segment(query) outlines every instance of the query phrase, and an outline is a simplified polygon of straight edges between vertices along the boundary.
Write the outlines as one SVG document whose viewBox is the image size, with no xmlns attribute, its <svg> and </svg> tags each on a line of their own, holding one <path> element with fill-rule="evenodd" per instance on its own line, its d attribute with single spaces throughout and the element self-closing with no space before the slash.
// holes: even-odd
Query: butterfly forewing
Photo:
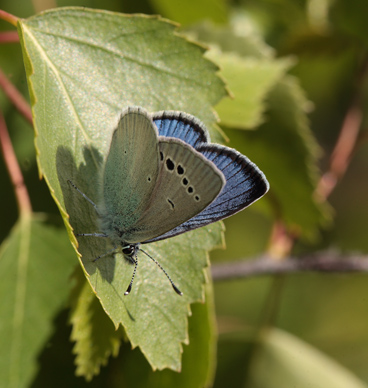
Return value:
<svg viewBox="0 0 368 388">
<path fill-rule="evenodd" d="M 176 227 L 205 209 L 219 194 L 225 183 L 224 176 L 215 165 L 190 146 L 177 139 L 160 137 L 159 147 L 160 163 L 160 168 L 156 184 L 146 208 L 140 218 L 124 236 L 125 241 L 132 243 L 141 242 L 161 235 Z"/>
<path fill-rule="evenodd" d="M 195 117 L 183 112 L 171 111 L 162 111 L 153 115 L 153 120 L 158 130 L 159 136 L 172 137 L 177 138 L 189 144 L 195 148 L 201 144 L 208 142 L 209 138 L 207 130 L 201 122 Z"/>
<path fill-rule="evenodd" d="M 106 232 L 114 233 L 118 231 L 120 235 L 131 228 L 141 216 L 155 187 L 159 171 L 159 158 L 157 130 L 149 116 L 142 110 L 138 108 L 129 108 L 121 117 L 117 128 L 113 134 L 109 153 L 107 157 L 103 175 L 103 200 L 101 213 L 103 227 Z"/>
</svg>

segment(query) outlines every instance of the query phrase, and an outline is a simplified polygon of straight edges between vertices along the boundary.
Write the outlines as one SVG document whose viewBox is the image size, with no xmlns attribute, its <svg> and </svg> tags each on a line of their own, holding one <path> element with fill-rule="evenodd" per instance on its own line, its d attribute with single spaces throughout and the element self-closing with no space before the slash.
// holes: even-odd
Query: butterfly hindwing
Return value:
<svg viewBox="0 0 368 388">
<path fill-rule="evenodd" d="M 233 149 L 219 145 L 211 144 L 203 144 L 196 149 L 208 160 L 215 164 L 220 171 L 224 174 L 226 180 L 226 184 L 217 198 L 212 202 L 206 208 L 189 220 L 164 234 L 147 242 L 162 240 L 209 224 L 216 221 L 226 218 L 250 205 L 265 194 L 268 190 L 269 186 L 264 174 L 246 157 Z"/>
<path fill-rule="evenodd" d="M 106 161 L 103 173 L 103 180 L 101 212 L 102 223 L 104 230 L 111 234 L 118 230 L 123 231 L 132 227 L 137 221 L 146 207 L 155 185 L 159 171 L 159 161 L 158 138 L 157 130 L 148 114 L 143 109 L 133 107 L 127 109 L 121 116 L 117 127 L 113 134 L 110 149 Z"/>
<path fill-rule="evenodd" d="M 225 183 L 223 175 L 215 165 L 189 145 L 178 139 L 159 137 L 160 168 L 156 184 L 151 196 L 150 200 L 140 218 L 132 227 L 132 232 L 127 231 L 123 238 L 130 243 L 143 242 L 161 235 L 176 227 L 202 211 L 217 197 Z"/>
</svg>

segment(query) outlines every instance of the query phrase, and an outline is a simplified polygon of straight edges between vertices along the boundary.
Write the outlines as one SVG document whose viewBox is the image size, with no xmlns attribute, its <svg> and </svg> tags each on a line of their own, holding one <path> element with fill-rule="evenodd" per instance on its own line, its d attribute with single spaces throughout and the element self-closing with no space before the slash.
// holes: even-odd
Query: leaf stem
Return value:
<svg viewBox="0 0 368 388">
<path fill-rule="evenodd" d="M 26 100 L 23 96 L 18 90 L 7 78 L 0 68 L 0 87 L 5 93 L 16 108 L 25 118 L 33 126 L 32 113 L 31 108 Z"/>
<path fill-rule="evenodd" d="M 17 23 L 19 19 L 15 16 L 0 9 L 0 19 L 4 20 L 10 23 L 16 27 L 17 27 Z"/>
<path fill-rule="evenodd" d="M 18 206 L 19 211 L 21 215 L 30 214 L 32 210 L 30 199 L 24 181 L 23 176 L 16 157 L 11 141 L 6 124 L 4 117 L 0 110 L 0 146 L 9 175 L 15 190 Z"/>
</svg>

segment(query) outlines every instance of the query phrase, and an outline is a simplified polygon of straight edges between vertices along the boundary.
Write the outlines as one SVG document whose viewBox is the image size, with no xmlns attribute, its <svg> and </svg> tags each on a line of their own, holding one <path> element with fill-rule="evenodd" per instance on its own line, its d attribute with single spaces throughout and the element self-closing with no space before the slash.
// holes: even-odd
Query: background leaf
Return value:
<svg viewBox="0 0 368 388">
<path fill-rule="evenodd" d="M 274 58 L 274 53 L 265 43 L 260 41 L 259 34 L 250 27 L 245 32 L 239 29 L 240 22 L 247 26 L 248 21 L 245 15 L 240 13 L 237 17 L 232 28 L 216 28 L 210 25 L 199 26 L 189 30 L 190 35 L 203 40 L 217 49 L 211 51 L 206 55 L 220 65 L 234 99 L 224 98 L 216 107 L 221 119 L 221 126 L 230 139 L 230 145 L 249 157 L 253 161 L 265 172 L 271 188 L 261 205 L 269 204 L 269 211 L 282 217 L 291 232 L 310 240 L 317 237 L 320 225 L 326 225 L 330 219 L 330 209 L 325 203 L 321 204 L 314 196 L 319 174 L 317 162 L 320 155 L 320 150 L 310 130 L 307 115 L 312 107 L 296 79 L 285 74 L 294 62 L 293 57 Z M 236 130 L 250 128 L 256 129 L 255 133 L 239 134 Z M 231 223 L 232 219 L 225 221 Z"/>
<path fill-rule="evenodd" d="M 263 42 L 257 34 L 249 31 L 245 34 L 238 33 L 232 29 L 223 27 L 219 28 L 207 23 L 187 29 L 189 36 L 210 45 L 212 49 L 205 55 L 220 66 L 224 78 L 232 94 L 232 99 L 227 98 L 222 100 L 216 106 L 216 110 L 221 118 L 221 124 L 226 127 L 241 129 L 251 129 L 261 124 L 264 120 L 263 115 L 266 108 L 265 100 L 272 87 L 283 78 L 286 72 L 292 65 L 294 60 L 290 58 L 275 59 L 273 50 Z M 242 20 L 244 25 L 247 20 Z"/>
<path fill-rule="evenodd" d="M 212 59 L 221 66 L 223 75 L 235 99 L 224 99 L 216 106 L 216 110 L 221 118 L 221 124 L 226 127 L 240 129 L 248 129 L 253 128 L 261 124 L 264 120 L 263 115 L 265 108 L 264 100 L 276 82 L 280 80 L 291 65 L 291 61 L 287 59 L 276 60 L 247 58 L 242 58 L 235 54 L 217 53 L 213 50 L 208 57 Z"/>
<path fill-rule="evenodd" d="M 32 380 L 37 370 L 37 357 L 49 339 L 53 331 L 52 321 L 55 315 L 65 304 L 69 289 L 68 284 L 75 262 L 75 257 L 64 229 L 50 224 L 44 215 L 39 214 L 32 217 L 22 217 L 13 229 L 7 240 L 2 244 L 0 255 L 0 293 L 3 297 L 0 306 L 0 346 L 2 353 L 0 360 L 0 380 L 3 386 L 11 387 L 28 386 Z"/>
<path fill-rule="evenodd" d="M 113 324 L 102 308 L 101 305 L 93 292 L 82 271 L 79 268 L 74 275 L 76 283 L 71 299 L 72 303 L 70 321 L 73 327 L 71 337 L 75 344 L 73 351 L 76 355 L 75 363 L 77 367 L 76 372 L 76 376 L 85 376 L 87 381 L 90 381 L 94 375 L 98 375 L 100 371 L 100 366 L 107 364 L 109 356 L 112 355 L 116 357 L 119 351 L 121 339 L 123 335 L 123 331 L 121 326 L 117 331 Z"/>
<path fill-rule="evenodd" d="M 283 331 L 273 329 L 264 333 L 261 337 L 261 345 L 254 358 L 250 369 L 248 385 L 252 387 L 257 388 L 270 388 L 288 386 L 296 386 L 300 388 L 307 388 L 313 386 L 318 386 L 340 388 L 366 388 L 366 385 L 346 369 L 301 340 Z"/>
<path fill-rule="evenodd" d="M 267 120 L 257 131 L 240 135 L 234 131 L 230 132 L 232 141 L 240 143 L 238 148 L 258 163 L 266 171 L 271 188 L 268 199 L 273 201 L 274 210 L 281 215 L 291 231 L 310 239 L 316 238 L 316 234 L 321 225 L 326 224 L 330 218 L 330 210 L 326 203 L 322 204 L 314 197 L 314 193 L 318 178 L 317 159 L 319 149 L 309 130 L 306 113 L 308 106 L 307 101 L 296 80 L 289 76 L 275 86 L 269 94 L 267 104 L 269 108 L 266 114 Z M 276 155 L 282 155 L 281 159 Z M 240 146 L 241 141 L 245 144 Z"/>
</svg>

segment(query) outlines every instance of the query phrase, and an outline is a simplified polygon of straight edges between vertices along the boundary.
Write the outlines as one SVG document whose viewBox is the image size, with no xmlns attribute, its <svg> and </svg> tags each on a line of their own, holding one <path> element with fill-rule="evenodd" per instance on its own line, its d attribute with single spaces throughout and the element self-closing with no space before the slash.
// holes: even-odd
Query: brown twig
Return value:
<svg viewBox="0 0 368 388">
<path fill-rule="evenodd" d="M 334 149 L 331 155 L 329 169 L 323 174 L 317 187 L 316 194 L 323 200 L 327 199 L 337 184 L 344 175 L 348 167 L 359 137 L 359 133 L 363 119 L 362 106 L 362 86 L 367 75 L 368 65 L 368 58 L 365 58 L 360 70 L 357 75 L 355 85 L 356 89 L 350 105 L 347 111 L 343 121 L 339 136 Z"/>
<path fill-rule="evenodd" d="M 28 103 L 23 96 L 11 82 L 7 78 L 0 68 L 0 87 L 5 93 L 16 108 L 26 119 L 33 126 L 32 114 L 31 109 Z"/>
<path fill-rule="evenodd" d="M 345 273 L 354 272 L 368 272 L 368 257 L 361 255 L 341 255 L 331 252 L 322 252 L 300 258 L 289 257 L 281 260 L 276 260 L 269 256 L 262 256 L 253 260 L 245 260 L 222 264 L 212 265 L 212 278 L 216 281 L 259 276 L 305 272 Z"/>
<path fill-rule="evenodd" d="M 339 180 L 341 180 L 347 169 L 354 149 L 357 141 L 363 117 L 361 107 L 357 100 L 349 108 L 344 119 L 338 140 L 331 156 L 329 169 L 322 176 L 317 188 L 316 192 L 322 199 L 326 199 L 332 192 Z"/>
<path fill-rule="evenodd" d="M 19 211 L 23 215 L 31 212 L 32 211 L 30 199 L 26 187 L 24 183 L 23 176 L 16 157 L 8 132 L 5 120 L 0 110 L 0 146 L 9 175 L 15 190 Z"/>
</svg>

